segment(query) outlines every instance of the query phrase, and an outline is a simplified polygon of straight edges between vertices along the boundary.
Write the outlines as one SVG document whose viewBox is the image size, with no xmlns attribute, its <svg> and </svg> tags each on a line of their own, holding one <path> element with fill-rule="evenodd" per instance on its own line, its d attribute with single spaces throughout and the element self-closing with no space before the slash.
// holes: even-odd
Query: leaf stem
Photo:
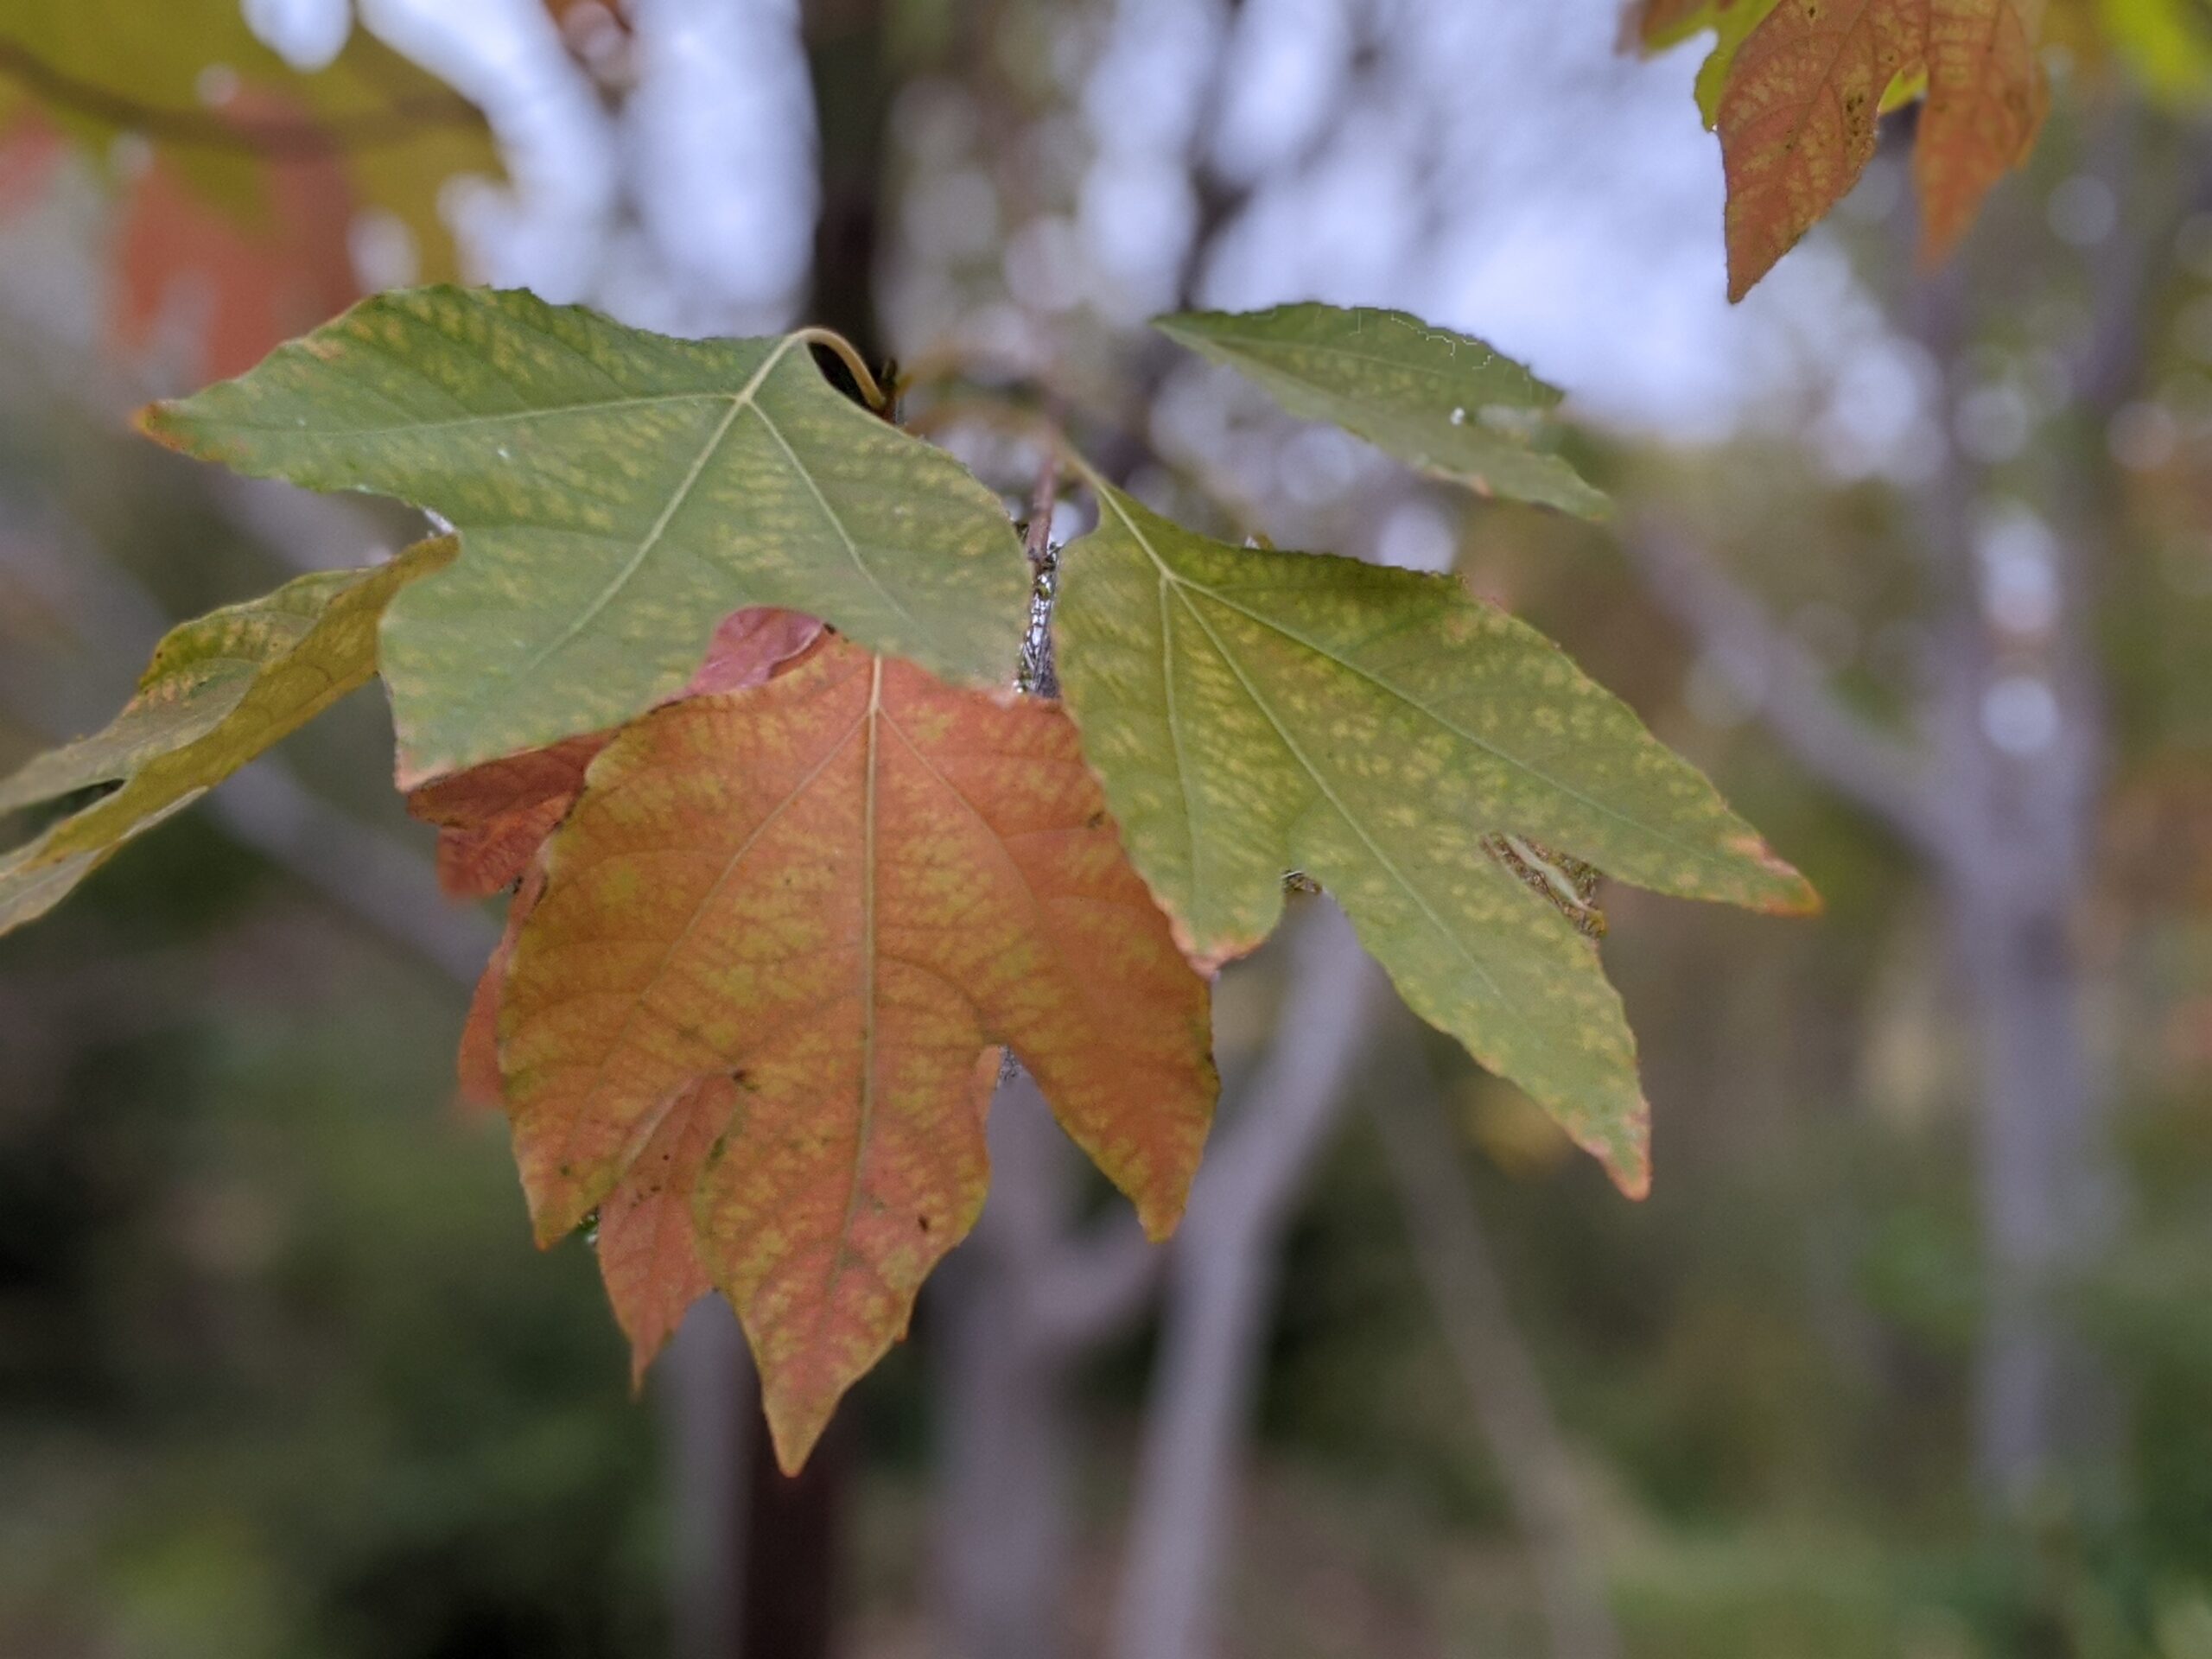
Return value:
<svg viewBox="0 0 2212 1659">
<path fill-rule="evenodd" d="M 880 413 L 887 408 L 890 397 L 857 349 L 843 335 L 826 327 L 809 327 L 796 331 L 796 338 L 809 344 L 818 345 L 834 353 L 846 366 L 869 406 Z"/>
</svg>

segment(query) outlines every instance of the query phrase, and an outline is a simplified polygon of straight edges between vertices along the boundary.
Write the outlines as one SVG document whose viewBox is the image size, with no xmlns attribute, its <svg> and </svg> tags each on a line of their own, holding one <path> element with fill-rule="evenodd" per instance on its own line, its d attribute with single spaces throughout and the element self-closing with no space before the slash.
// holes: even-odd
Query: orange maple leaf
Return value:
<svg viewBox="0 0 2212 1659">
<path fill-rule="evenodd" d="M 1727 189 L 1726 219 L 1731 299 L 1740 299 L 1854 184 L 1874 153 L 1884 100 L 1924 73 L 1928 87 L 1915 141 L 1914 175 L 1922 207 L 1923 260 L 1939 262 L 1955 249 L 1991 187 L 2027 156 L 2048 105 L 2048 92 L 2037 54 L 2042 0 L 1783 0 L 1754 28 L 1734 54 L 1718 112 Z"/>
<path fill-rule="evenodd" d="M 591 760 L 613 740 L 614 733 L 601 731 L 493 761 L 416 787 L 406 797 L 410 813 L 438 827 L 437 868 L 441 887 L 453 898 L 485 898 L 520 884 L 509 906 L 506 928 L 474 991 L 461 1038 L 458 1062 L 460 1096 L 468 1103 L 497 1107 L 502 1097 L 496 1038 L 500 990 L 518 936 L 543 885 L 531 873 L 546 837 L 565 818 L 583 788 Z M 702 664 L 680 696 L 715 695 L 756 685 L 805 650 L 823 631 L 818 620 L 794 612 L 752 607 L 734 613 L 719 624 Z"/>
<path fill-rule="evenodd" d="M 2048 88 L 2037 56 L 2042 0 L 1926 0 L 1928 88 L 1916 138 L 1913 169 L 1922 209 L 1923 257 L 1933 263 L 1955 249 L 1990 188 L 2006 172 L 2024 162 L 2048 110 Z"/>
<path fill-rule="evenodd" d="M 1030 1066 L 1064 1128 L 1132 1200 L 1155 1238 L 1173 1227 L 1194 1173 L 1216 1094 L 1205 982 L 1185 963 L 1120 842 L 1069 721 L 1055 706 L 954 690 L 910 665 L 833 640 L 753 691 L 679 701 L 633 723 L 594 762 L 587 790 L 546 850 L 547 887 L 522 930 L 502 997 L 500 1053 L 518 1157 L 541 1243 L 558 1239 L 599 1207 L 604 1252 L 611 1205 L 622 1266 L 608 1278 L 644 1363 L 693 1284 L 669 1218 L 688 1202 L 699 1261 L 739 1309 L 760 1366 L 770 1426 L 785 1467 L 801 1463 L 844 1391 L 904 1332 L 919 1284 L 975 1223 L 988 1180 L 983 1123 L 1003 1043 Z"/>
<path fill-rule="evenodd" d="M 1923 61 L 1927 0 L 1783 0 L 1749 35 L 1737 53 L 1719 106 L 1719 124 L 1727 187 L 1726 224 L 1731 300 L 1738 300 L 1848 191 L 1874 153 L 1880 105 L 1890 86 Z"/>
</svg>

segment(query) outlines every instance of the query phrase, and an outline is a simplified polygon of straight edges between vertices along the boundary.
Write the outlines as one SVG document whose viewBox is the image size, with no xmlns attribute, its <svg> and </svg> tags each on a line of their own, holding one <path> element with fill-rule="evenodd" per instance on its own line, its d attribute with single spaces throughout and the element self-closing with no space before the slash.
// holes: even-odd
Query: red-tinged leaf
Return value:
<svg viewBox="0 0 2212 1659">
<path fill-rule="evenodd" d="M 662 708 L 624 732 L 594 764 L 585 796 L 548 846 L 548 890 L 521 935 L 505 988 L 500 1046 L 518 1160 L 541 1241 L 559 1238 L 614 1192 L 676 1102 L 702 1077 L 728 1079 L 736 1099 L 697 1187 L 696 1215 L 705 1262 L 746 1322 L 782 1463 L 801 1462 L 842 1393 L 902 1333 L 922 1279 L 971 1226 L 983 1198 L 990 1048 L 1005 1043 L 1027 1063 L 1066 1130 L 1131 1198 L 1154 1236 L 1173 1228 L 1194 1171 L 1215 1093 L 1205 982 L 1185 963 L 1119 839 L 1068 721 L 1056 707 L 953 690 L 912 666 L 831 641 L 763 688 Z"/>
<path fill-rule="evenodd" d="M 233 376 L 251 366 L 278 343 L 328 321 L 359 296 L 347 238 L 355 199 L 342 162 L 335 151 L 283 161 L 267 168 L 268 212 L 249 221 L 207 198 L 175 159 L 159 154 L 130 186 L 123 212 L 112 327 L 120 346 L 141 346 L 179 299 L 203 313 L 199 370 L 207 378 Z M 284 99 L 245 88 L 223 111 L 245 122 L 300 119 L 302 112 Z"/>
<path fill-rule="evenodd" d="M 1706 29 L 1714 27 L 1720 14 L 1729 10 L 1732 0 L 1632 0 L 1625 15 L 1624 33 L 1631 42 L 1647 51 L 1657 51 L 1677 43 Z"/>
<path fill-rule="evenodd" d="M 0 135 L 0 217 L 30 205 L 44 189 L 66 149 L 63 137 L 34 111 L 8 124 L 3 135 Z"/>
<path fill-rule="evenodd" d="M 543 871 L 535 860 L 537 847 L 532 848 L 510 904 L 504 930 L 474 989 L 459 1045 L 457 1074 L 460 1097 L 465 1103 L 496 1109 L 504 1107 L 504 1090 L 499 1059 L 498 1038 L 499 1011 L 505 978 L 519 934 L 543 890 Z"/>
<path fill-rule="evenodd" d="M 692 1304 L 715 1288 L 697 1243 L 693 1216 L 695 1195 L 709 1155 L 741 1103 L 740 1090 L 728 1077 L 702 1077 L 683 1090 L 661 1116 L 653 1133 L 600 1209 L 596 1245 L 602 1278 L 618 1322 L 632 1344 L 632 1387 L 641 1385 L 644 1375 Z"/>
<path fill-rule="evenodd" d="M 589 763 L 610 741 L 608 734 L 592 734 L 476 766 L 420 786 L 406 797 L 410 814 L 438 826 L 437 865 L 440 886 L 454 898 L 482 898 L 506 889 L 519 880 L 546 838 L 565 817 L 582 789 Z"/>
<path fill-rule="evenodd" d="M 703 661 L 681 694 L 686 697 L 738 691 L 765 682 L 779 669 L 804 652 L 824 632 L 822 622 L 799 613 L 770 607 L 750 607 L 735 612 L 718 626 Z"/>
<path fill-rule="evenodd" d="M 583 785 L 586 770 L 613 734 L 597 732 L 484 764 L 420 786 L 407 796 L 410 813 L 440 827 L 437 861 L 441 887 L 457 898 L 487 898 L 519 880 L 541 844 L 567 814 Z M 820 637 L 823 625 L 798 613 L 754 607 L 734 613 L 718 626 L 703 662 L 681 696 L 721 694 L 759 683 Z"/>
<path fill-rule="evenodd" d="M 1736 54 L 1719 107 L 1719 123 L 1727 185 L 1726 219 L 1730 297 L 1738 301 L 1851 188 L 1874 152 L 1878 115 L 1891 83 L 1916 71 L 1923 60 L 1928 0 L 1784 0 L 1754 29 Z"/>
<path fill-rule="evenodd" d="M 1986 194 L 2004 174 L 2024 162 L 2048 110 L 2048 90 L 2036 52 L 2041 26 L 2042 0 L 1922 0 L 1926 8 L 1928 88 L 1916 138 L 1913 168 L 1922 208 L 1923 258 L 1932 263 L 1946 257 L 1962 238 Z"/>
</svg>

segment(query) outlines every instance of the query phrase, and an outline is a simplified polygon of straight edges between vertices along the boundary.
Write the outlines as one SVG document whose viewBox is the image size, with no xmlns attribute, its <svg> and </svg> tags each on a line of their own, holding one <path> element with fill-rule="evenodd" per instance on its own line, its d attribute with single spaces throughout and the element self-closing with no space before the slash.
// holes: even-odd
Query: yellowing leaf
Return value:
<svg viewBox="0 0 2212 1659">
<path fill-rule="evenodd" d="M 1608 502 L 1562 459 L 1537 447 L 1535 441 L 1561 393 L 1478 340 L 1433 327 L 1402 312 L 1301 302 L 1251 314 L 1194 313 L 1162 317 L 1154 325 L 1172 339 L 1254 379 L 1297 416 L 1338 424 L 1427 474 L 1485 493 L 1543 504 L 1588 517 L 1603 517 Z"/>
<path fill-rule="evenodd" d="M 1783 0 L 1753 29 L 1735 53 L 1718 112 L 1727 188 L 1726 217 L 1730 298 L 1739 299 L 1848 191 L 1874 153 L 1878 118 L 1892 82 L 1917 72 L 1923 60 L 1928 0 Z"/>
<path fill-rule="evenodd" d="M 500 1051 L 518 1160 L 541 1240 L 557 1238 L 619 1193 L 655 1144 L 684 1159 L 662 1135 L 671 1116 L 710 1115 L 715 1137 L 694 1197 L 702 1259 L 747 1324 L 779 1453 L 787 1468 L 803 1459 L 841 1395 L 903 1331 L 922 1278 L 974 1223 L 987 1179 L 982 1122 L 1001 1043 L 1029 1065 L 1066 1130 L 1133 1200 L 1155 1237 L 1174 1224 L 1197 1160 L 1215 1095 L 1205 983 L 1184 962 L 1119 840 L 1066 718 L 1053 707 L 953 690 L 911 665 L 832 641 L 756 690 L 674 702 L 627 728 L 593 764 L 584 797 L 547 847 L 548 887 L 522 931 L 503 995 Z M 672 1298 L 645 1298 L 632 1336 L 660 1331 Z M 662 1218 L 665 1192 L 639 1194 Z"/>
<path fill-rule="evenodd" d="M 744 606 L 776 606 L 820 617 L 867 645 L 912 657 L 946 677 L 978 684 L 1001 681 L 1027 613 L 1027 567 L 999 500 L 948 455 L 879 421 L 832 390 L 811 362 L 804 339 L 682 341 L 626 328 L 578 307 L 552 308 L 526 294 L 440 288 L 382 295 L 273 355 L 248 375 L 147 413 L 148 431 L 190 454 L 316 488 L 379 490 L 438 512 L 459 529 L 464 552 L 452 569 L 397 603 L 385 629 L 383 671 L 394 698 L 403 785 L 624 721 L 678 690 L 698 666 L 719 619 Z"/>
<path fill-rule="evenodd" d="M 1779 0 L 1735 0 L 1734 3 L 1723 6 L 1713 21 L 1716 35 L 1714 44 L 1700 69 L 1694 88 L 1700 111 L 1709 130 L 1718 124 L 1722 98 L 1738 51 L 1754 29 L 1774 10 Z"/>
<path fill-rule="evenodd" d="M 1707 129 L 1716 124 L 1721 97 L 1737 48 L 1777 3 L 1778 0 L 1646 0 L 1634 14 L 1636 43 L 1647 54 L 1662 51 L 1709 30 L 1716 38 L 1697 75 L 1694 94 Z"/>
<path fill-rule="evenodd" d="M 1731 10 L 1731 0 L 1635 0 L 1630 16 L 1635 43 L 1647 51 L 1660 51 L 1718 25 L 1719 17 Z"/>
<path fill-rule="evenodd" d="M 322 572 L 296 579 L 267 597 L 183 624 L 162 640 L 133 699 L 105 731 L 38 758 L 0 785 L 0 813 L 111 782 L 120 786 L 49 827 L 33 842 L 0 857 L 0 933 L 44 913 L 124 842 L 166 817 L 368 680 L 376 670 L 376 624 L 394 593 L 445 563 L 454 552 L 450 538 L 422 543 L 386 564 L 365 569 Z"/>
<path fill-rule="evenodd" d="M 1913 168 L 1922 208 L 1924 257 L 1939 260 L 1956 248 L 1988 191 L 2004 174 L 2024 162 L 2048 109 L 2048 91 L 2037 55 L 2043 11 L 2042 0 L 1925 0 L 1927 91 L 1916 139 Z"/>
<path fill-rule="evenodd" d="M 1609 874 L 1661 891 L 1783 911 L 1810 907 L 1814 895 L 1691 768 L 1651 739 L 1634 716 L 1534 631 L 1473 598 L 1456 582 L 1322 556 L 1236 549 L 1185 531 L 1103 485 L 1101 526 L 1063 552 L 1056 623 L 1066 697 L 1131 853 L 1190 951 L 1214 962 L 1250 949 L 1277 921 L 1286 873 L 1301 871 L 1332 891 L 1413 1009 L 1535 1096 L 1632 1192 L 1644 1185 L 1646 1125 L 1630 1033 L 1580 918 L 1534 889 L 1534 865 L 1492 854 L 1484 839 L 1506 835 L 1595 865 Z"/>
</svg>

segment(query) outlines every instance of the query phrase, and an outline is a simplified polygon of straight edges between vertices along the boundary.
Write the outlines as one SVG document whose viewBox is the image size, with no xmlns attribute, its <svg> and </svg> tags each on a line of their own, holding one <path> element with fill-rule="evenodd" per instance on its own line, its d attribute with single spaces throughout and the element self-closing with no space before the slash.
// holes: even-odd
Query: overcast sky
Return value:
<svg viewBox="0 0 2212 1659">
<path fill-rule="evenodd" d="M 1690 95 L 1698 49 L 1643 63 L 1618 54 L 1618 0 L 1247 0 L 1234 41 L 1214 154 L 1224 171 L 1258 182 L 1255 202 L 1206 276 L 1207 301 L 1237 308 L 1304 297 L 1402 307 L 1488 339 L 1568 389 L 1580 412 L 1633 430 L 1720 438 L 1751 414 L 1813 386 L 1827 410 L 1822 434 L 1843 471 L 1865 470 L 1909 448 L 1913 368 L 1817 233 L 1740 308 L 1724 301 L 1719 156 Z M 367 26 L 452 80 L 487 110 L 509 155 L 512 185 L 461 193 L 455 201 L 485 276 L 607 307 L 636 322 L 685 331 L 763 329 L 785 323 L 804 282 L 815 201 L 811 108 L 793 0 L 635 0 L 640 90 L 618 125 L 563 50 L 541 0 L 358 0 Z M 1218 0 L 1110 0 L 1109 26 L 1068 73 L 1090 150 L 1075 203 L 1018 239 L 1008 270 L 1055 304 L 1078 300 L 1135 321 L 1165 302 L 1192 210 L 1184 159 L 1211 102 L 1211 66 L 1226 14 Z M 304 63 L 342 42 L 352 0 L 248 0 L 264 35 Z M 1376 41 L 1373 92 L 1346 107 L 1339 97 L 1363 24 Z"/>
</svg>

